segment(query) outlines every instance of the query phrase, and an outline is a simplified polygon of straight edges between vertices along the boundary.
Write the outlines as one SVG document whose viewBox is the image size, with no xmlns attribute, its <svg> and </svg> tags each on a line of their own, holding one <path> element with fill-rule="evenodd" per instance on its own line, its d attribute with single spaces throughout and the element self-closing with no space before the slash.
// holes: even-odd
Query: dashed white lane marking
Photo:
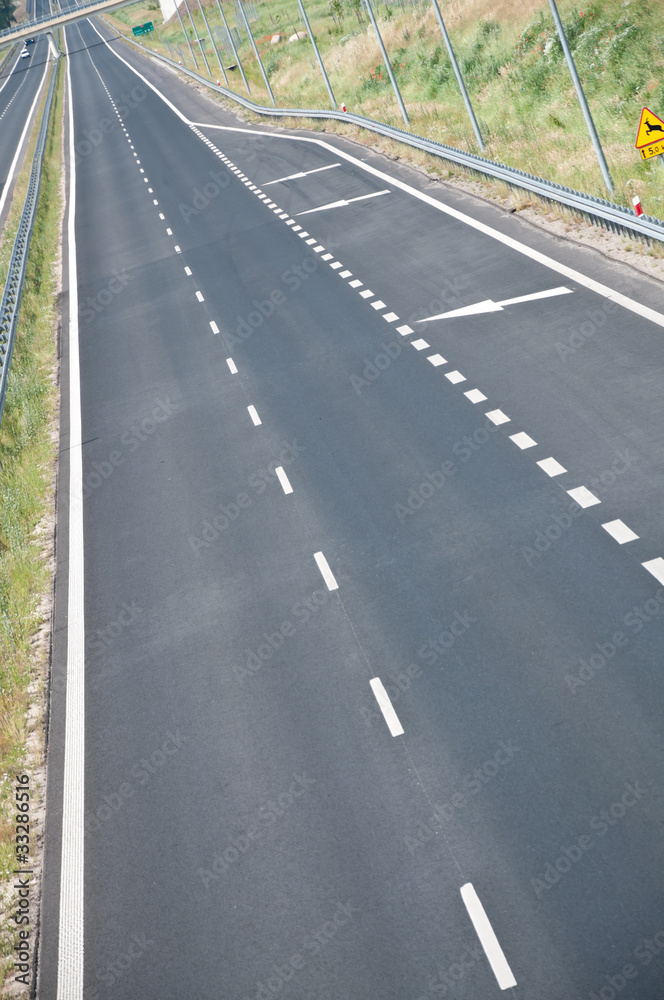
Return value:
<svg viewBox="0 0 664 1000">
<path fill-rule="evenodd" d="M 165 220 L 165 218 L 164 214 L 160 212 L 159 214 L 159 218 L 163 221 Z"/>
<path fill-rule="evenodd" d="M 410 326 L 406 325 L 401 326 L 397 327 L 397 331 L 400 335 L 405 336 L 412 334 L 414 332 Z"/>
<path fill-rule="evenodd" d="M 658 582 L 664 585 L 664 558 L 659 557 L 654 559 L 643 562 L 642 566 L 658 580 Z"/>
<path fill-rule="evenodd" d="M 322 551 L 313 554 L 318 567 L 329 590 L 333 591 L 339 588 L 336 580 Z"/>
<path fill-rule="evenodd" d="M 383 315 L 383 319 L 387 322 L 391 323 L 399 320 L 398 315 L 393 312 L 388 312 Z"/>
<path fill-rule="evenodd" d="M 354 280 L 349 282 L 349 287 L 356 288 L 363 286 L 363 282 L 358 279 L 354 279 Z"/>
<path fill-rule="evenodd" d="M 181 249 L 179 245 L 175 245 L 174 248 L 175 252 L 179 254 L 180 252 L 181 254 Z"/>
<path fill-rule="evenodd" d="M 471 402 L 475 404 L 485 401 L 487 398 L 481 391 L 477 389 L 467 391 L 463 393 Z"/>
<path fill-rule="evenodd" d="M 466 377 L 456 370 L 445 374 L 445 376 L 452 384 L 456 384 L 460 382 L 466 381 Z"/>
<path fill-rule="evenodd" d="M 348 278 L 352 277 L 352 272 L 348 270 L 345 270 L 340 273 L 340 277 L 344 279 L 348 279 Z"/>
<path fill-rule="evenodd" d="M 583 486 L 566 491 L 578 505 L 583 508 L 586 508 L 600 503 L 601 501 L 584 486 Z"/>
<path fill-rule="evenodd" d="M 391 735 L 394 737 L 403 735 L 404 731 L 385 688 L 380 678 L 375 677 L 370 680 L 370 685 L 382 714 L 385 720 Z"/>
<path fill-rule="evenodd" d="M 305 172 L 300 172 L 283 177 L 264 183 L 264 186 L 269 186 L 273 184 L 281 183 L 285 181 L 299 179 L 319 172 L 328 170 L 342 165 L 339 162 L 331 164 L 322 167 L 313 169 Z"/>
<path fill-rule="evenodd" d="M 549 477 L 554 477 L 564 473 L 567 471 L 555 458 L 551 457 L 538 461 L 537 464 Z"/>
<path fill-rule="evenodd" d="M 330 253 L 325 253 L 321 258 L 322 260 L 327 261 L 332 260 L 334 256 L 334 255 Z"/>
<path fill-rule="evenodd" d="M 308 245 L 312 245 L 317 243 L 317 240 L 314 238 L 310 238 L 306 240 L 306 242 Z"/>
<path fill-rule="evenodd" d="M 187 266 L 184 267 L 185 273 L 189 276 L 191 276 L 192 272 L 190 268 Z"/>
<path fill-rule="evenodd" d="M 371 303 L 372 307 L 376 310 L 378 310 L 386 308 L 386 304 L 381 300 L 379 299 Z"/>
<path fill-rule="evenodd" d="M 303 228 L 298 225 L 294 225 L 292 230 L 293 232 L 297 232 L 300 233 L 301 229 Z"/>
<path fill-rule="evenodd" d="M 204 298 L 201 292 L 197 290 L 196 292 L 196 296 L 199 302 L 203 302 L 204 300 Z"/>
<path fill-rule="evenodd" d="M 159 203 L 157 199 L 153 199 L 153 203 L 154 205 L 158 205 Z"/>
<path fill-rule="evenodd" d="M 333 261 L 330 265 L 331 269 L 336 270 L 337 270 L 343 266 L 339 261 Z"/>
<path fill-rule="evenodd" d="M 439 354 L 433 354 L 435 355 L 428 356 L 427 360 L 435 367 L 443 365 L 447 363 L 445 359 Z"/>
<path fill-rule="evenodd" d="M 231 373 L 236 374 L 238 371 L 236 364 L 232 358 L 226 358 L 226 362 Z"/>
<path fill-rule="evenodd" d="M 426 341 L 422 339 L 418 339 L 418 340 L 410 342 L 412 347 L 419 351 L 429 348 L 430 346 Z"/>
<path fill-rule="evenodd" d="M 167 235 L 172 236 L 172 229 L 168 228 L 167 229 Z"/>
<path fill-rule="evenodd" d="M 325 248 L 323 245 L 319 244 L 313 248 L 314 252 L 321 253 Z"/>
<path fill-rule="evenodd" d="M 607 522 L 601 525 L 619 544 L 624 544 L 633 540 L 638 539 L 639 536 L 620 519 L 617 519 L 610 522 Z"/>
<path fill-rule="evenodd" d="M 389 189 L 346 200 L 341 200 L 298 213 L 296 214 L 299 216 L 327 210 L 340 207 L 345 207 L 355 202 L 384 195 L 391 193 Z"/>
<path fill-rule="evenodd" d="M 374 294 L 372 290 L 366 289 L 359 293 L 362 298 L 366 298 L 373 297 Z"/>
<path fill-rule="evenodd" d="M 254 405 L 249 405 L 247 408 L 252 421 L 255 426 L 260 426 L 262 422 L 260 418 Z"/>
<path fill-rule="evenodd" d="M 501 409 L 495 409 L 497 410 L 490 411 L 485 414 L 489 420 L 490 420 L 497 426 L 505 423 L 510 422 L 510 418 L 503 413 Z"/>
<path fill-rule="evenodd" d="M 472 884 L 467 882 L 460 890 L 462 899 L 487 958 L 501 990 L 516 986 L 517 983 L 480 900 Z"/>
<path fill-rule="evenodd" d="M 290 483 L 286 473 L 282 467 L 276 467 L 275 472 L 285 494 L 287 495 L 293 493 L 293 489 Z"/>
<path fill-rule="evenodd" d="M 210 321 L 210 326 L 214 334 L 218 334 L 219 333 L 219 329 L 215 321 Z"/>
<path fill-rule="evenodd" d="M 536 446 L 537 442 L 525 432 L 520 432 L 509 437 L 521 450 Z"/>
</svg>

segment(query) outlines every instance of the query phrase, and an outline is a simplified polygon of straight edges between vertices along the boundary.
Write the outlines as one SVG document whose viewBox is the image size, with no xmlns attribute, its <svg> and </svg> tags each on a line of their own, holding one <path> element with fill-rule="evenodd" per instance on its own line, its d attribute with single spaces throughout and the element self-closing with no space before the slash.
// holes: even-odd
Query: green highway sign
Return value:
<svg viewBox="0 0 664 1000">
<path fill-rule="evenodd" d="M 154 30 L 153 22 L 148 22 L 144 24 L 131 29 L 134 36 L 145 34 L 150 32 Z"/>
</svg>

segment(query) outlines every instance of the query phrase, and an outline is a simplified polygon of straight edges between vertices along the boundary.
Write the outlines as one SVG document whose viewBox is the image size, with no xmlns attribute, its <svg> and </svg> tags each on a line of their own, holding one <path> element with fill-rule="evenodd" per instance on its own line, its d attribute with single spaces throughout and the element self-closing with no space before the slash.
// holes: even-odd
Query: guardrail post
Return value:
<svg viewBox="0 0 664 1000">
<path fill-rule="evenodd" d="M 261 72 L 273 106 L 276 107 L 276 103 L 269 82 L 267 75 L 252 33 L 249 24 L 243 5 L 242 0 L 236 0 L 237 5 L 241 13 L 244 24 L 253 48 L 253 50 L 259 64 Z"/>
<path fill-rule="evenodd" d="M 459 67 L 453 49 L 437 0 L 432 0 L 433 5 L 445 43 L 447 50 L 471 123 L 480 151 L 484 151 L 484 144 L 480 129 Z"/>
<path fill-rule="evenodd" d="M 364 0 L 366 6 L 374 29 L 388 74 L 398 103 L 404 120 L 407 126 L 410 126 L 409 118 L 395 77 L 381 36 L 370 0 Z"/>
<path fill-rule="evenodd" d="M 202 5 L 201 0 L 198 0 L 199 5 L 207 31 L 209 36 L 221 70 L 226 86 L 228 86 L 228 79 L 211 31 Z"/>
<path fill-rule="evenodd" d="M 298 0 L 298 5 L 307 31 L 316 55 L 317 60 L 327 88 L 331 103 L 332 108 L 336 110 L 337 103 L 328 78 L 315 38 L 312 30 L 304 7 L 303 0 Z"/>
<path fill-rule="evenodd" d="M 192 60 L 196 69 L 198 70 L 198 65 L 190 42 L 189 41 L 180 13 L 179 8 L 179 4 L 176 0 L 176 10 L 181 27 L 186 41 L 188 45 Z"/>
<path fill-rule="evenodd" d="M 610 194 L 613 194 L 614 188 L 612 179 L 585 95 L 567 40 L 563 25 L 556 5 L 555 0 L 548 0 L 551 9 L 558 34 L 584 117 L 604 180 L 606 186 Z"/>
<path fill-rule="evenodd" d="M 216 0 L 217 4 L 233 53 L 247 91 L 248 95 L 251 95 L 250 88 L 243 69 L 242 64 L 233 39 L 232 34 L 221 5 L 220 0 Z"/>
</svg>

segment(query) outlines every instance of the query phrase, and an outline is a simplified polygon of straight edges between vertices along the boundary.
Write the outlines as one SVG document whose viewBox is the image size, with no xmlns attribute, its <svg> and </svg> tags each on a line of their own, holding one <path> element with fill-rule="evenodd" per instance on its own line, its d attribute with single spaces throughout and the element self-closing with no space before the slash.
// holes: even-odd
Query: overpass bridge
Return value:
<svg viewBox="0 0 664 1000">
<path fill-rule="evenodd" d="M 54 39 L 54 32 L 56 28 L 68 25 L 96 14 L 103 14 L 135 2 L 135 0 L 94 0 L 90 2 L 74 6 L 64 11 L 59 10 L 32 20 L 24 22 L 0 32 L 0 47 L 6 44 L 16 42 L 23 42 L 40 34 L 46 34 L 48 38 L 49 48 L 53 56 L 57 58 L 60 54 Z M 54 4 L 59 5 L 57 0 L 53 0 Z"/>
</svg>

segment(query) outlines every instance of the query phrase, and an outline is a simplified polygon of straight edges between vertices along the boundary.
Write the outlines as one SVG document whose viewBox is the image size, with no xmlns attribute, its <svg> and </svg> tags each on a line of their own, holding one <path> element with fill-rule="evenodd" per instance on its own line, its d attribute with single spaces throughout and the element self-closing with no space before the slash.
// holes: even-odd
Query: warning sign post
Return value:
<svg viewBox="0 0 664 1000">
<path fill-rule="evenodd" d="M 655 156 L 664 154 L 664 121 L 647 108 L 643 108 L 637 134 L 635 146 L 640 152 L 643 159 L 648 159 Z"/>
</svg>

